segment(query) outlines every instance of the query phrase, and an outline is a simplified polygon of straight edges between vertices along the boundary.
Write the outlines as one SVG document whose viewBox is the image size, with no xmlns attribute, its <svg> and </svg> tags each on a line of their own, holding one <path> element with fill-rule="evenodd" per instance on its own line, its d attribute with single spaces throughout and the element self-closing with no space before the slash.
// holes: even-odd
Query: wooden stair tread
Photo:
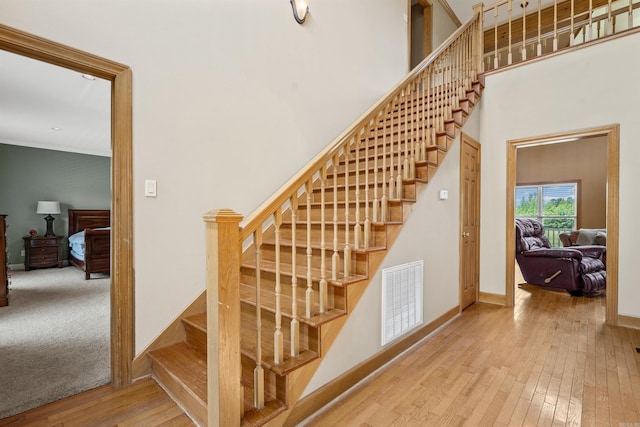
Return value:
<svg viewBox="0 0 640 427">
<path fill-rule="evenodd" d="M 352 249 L 353 251 L 368 252 L 375 252 L 379 251 L 386 250 L 386 246 L 370 246 L 366 249 Z M 290 239 L 286 239 L 280 238 L 280 247 L 286 247 L 290 248 L 294 244 Z M 327 244 L 325 248 L 326 252 L 326 257 L 329 259 L 333 252 L 332 245 Z M 296 248 L 303 250 L 307 248 L 306 241 L 302 242 L 298 241 L 296 243 Z M 314 241 L 311 242 L 311 249 L 321 250 L 321 246 L 320 242 Z M 267 244 L 270 245 L 275 245 L 275 240 L 266 237 L 263 241 L 263 245 Z M 344 251 L 344 246 L 338 246 L 338 252 L 340 253 Z M 380 225 L 386 224 L 381 222 L 371 222 L 371 224 Z M 306 220 L 304 223 L 306 224 Z"/>
<path fill-rule="evenodd" d="M 186 317 L 182 318 L 182 322 L 188 323 L 192 326 L 206 333 L 207 327 L 207 314 L 206 312 L 200 313 Z"/>
<path fill-rule="evenodd" d="M 315 302 L 312 312 L 315 313 L 310 319 L 300 314 L 305 308 L 305 290 L 300 288 L 300 292 L 297 292 L 296 299 L 298 303 L 299 311 L 297 318 L 301 323 L 305 323 L 311 326 L 316 327 L 328 322 L 345 314 L 345 311 L 337 308 L 327 308 L 325 313 L 319 313 L 319 304 Z M 260 294 L 262 310 L 268 312 L 275 313 L 276 299 L 275 291 L 268 289 L 261 288 L 261 294 Z M 256 303 L 255 286 L 248 284 L 240 283 L 240 299 L 244 302 L 255 307 Z M 282 317 L 293 318 L 291 311 L 292 299 L 290 295 L 284 293 L 280 295 Z"/>
<path fill-rule="evenodd" d="M 185 387 L 191 391 L 206 405 L 207 399 L 207 369 L 206 354 L 183 342 L 151 351 L 149 355 L 155 363 L 162 365 L 169 373 L 180 381 Z"/>
<path fill-rule="evenodd" d="M 285 351 L 284 356 L 284 361 L 278 365 L 273 362 L 273 350 L 267 351 L 263 349 L 262 354 L 262 367 L 271 371 L 278 375 L 283 376 L 312 361 L 319 357 L 318 353 L 311 350 L 300 350 L 300 354 L 298 356 L 292 357 Z M 244 339 L 241 347 L 241 351 L 244 356 L 249 358 L 255 362 L 255 356 L 256 352 L 254 343 L 246 343 Z"/>
<path fill-rule="evenodd" d="M 275 399 L 265 402 L 265 406 L 261 410 L 251 409 L 245 412 L 241 421 L 241 426 L 245 427 L 262 426 L 275 417 L 286 410 L 287 408 L 285 404 L 277 399 Z M 245 403 L 245 407 L 251 407 L 253 398 L 249 397 L 249 401 Z"/>
<path fill-rule="evenodd" d="M 328 274 L 326 278 L 328 283 L 334 286 L 342 286 L 368 279 L 367 276 L 361 275 L 353 275 L 347 278 L 342 277 L 336 280 L 331 280 Z M 267 271 L 275 273 L 276 269 L 276 265 L 275 262 L 265 260 L 261 260 L 261 270 Z M 296 277 L 300 279 L 306 279 L 306 265 L 304 268 L 296 269 Z M 282 263 L 281 274 L 291 275 L 291 265 Z M 313 267 L 311 271 L 313 280 L 318 281 L 321 277 L 320 270 Z M 257 268 L 254 261 L 242 262 L 242 267 L 253 269 Z"/>
</svg>

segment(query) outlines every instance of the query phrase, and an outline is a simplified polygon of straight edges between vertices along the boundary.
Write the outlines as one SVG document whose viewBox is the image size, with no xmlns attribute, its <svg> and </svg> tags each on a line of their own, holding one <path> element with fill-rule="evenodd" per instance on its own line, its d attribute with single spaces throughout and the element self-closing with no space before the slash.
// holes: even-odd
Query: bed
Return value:
<svg viewBox="0 0 640 427">
<path fill-rule="evenodd" d="M 91 274 L 96 273 L 103 273 L 110 274 L 110 257 L 111 225 L 110 210 L 88 210 L 68 209 L 69 221 L 69 262 L 84 271 L 86 280 L 90 279 Z"/>
</svg>

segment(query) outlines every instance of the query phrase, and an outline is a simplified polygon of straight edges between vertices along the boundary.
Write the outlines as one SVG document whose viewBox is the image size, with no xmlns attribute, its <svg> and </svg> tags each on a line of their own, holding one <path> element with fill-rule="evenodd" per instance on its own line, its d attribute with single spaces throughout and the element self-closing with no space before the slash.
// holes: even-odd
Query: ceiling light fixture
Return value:
<svg viewBox="0 0 640 427">
<path fill-rule="evenodd" d="M 86 79 L 91 81 L 96 80 L 96 77 L 90 74 L 85 74 L 87 73 L 83 74 L 82 73 L 82 78 Z"/>
<path fill-rule="evenodd" d="M 59 127 L 52 127 L 51 129 L 54 131 L 60 131 L 63 129 Z"/>
<path fill-rule="evenodd" d="M 309 11 L 308 0 L 289 0 L 293 10 L 293 14 L 295 19 L 299 24 L 303 24 L 305 21 Z"/>
</svg>

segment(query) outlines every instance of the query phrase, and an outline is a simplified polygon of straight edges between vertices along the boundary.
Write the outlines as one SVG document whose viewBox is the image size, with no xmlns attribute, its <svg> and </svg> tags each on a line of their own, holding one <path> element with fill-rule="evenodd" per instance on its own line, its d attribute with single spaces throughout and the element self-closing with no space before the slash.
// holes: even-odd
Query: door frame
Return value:
<svg viewBox="0 0 640 427">
<path fill-rule="evenodd" d="M 606 301 L 606 324 L 616 325 L 618 321 L 618 273 L 619 239 L 619 140 L 620 129 L 618 124 L 604 126 L 507 141 L 507 177 L 506 212 L 506 281 L 505 298 L 507 306 L 512 307 L 515 303 L 515 229 L 514 224 L 516 215 L 514 211 L 517 161 L 517 148 L 543 144 L 561 143 L 565 140 L 574 138 L 578 139 L 593 136 L 605 136 L 607 141 L 607 204 L 606 208 L 607 252 L 606 266 L 607 274 Z"/>
<path fill-rule="evenodd" d="M 132 145 L 132 73 L 128 66 L 0 24 L 0 49 L 20 55 L 66 68 L 81 73 L 87 73 L 111 81 L 111 124 L 112 146 L 111 178 L 112 194 L 111 198 L 112 220 L 111 265 L 111 334 L 111 384 L 117 386 L 131 383 L 131 365 L 134 353 L 133 230 Z"/>
<path fill-rule="evenodd" d="M 478 274 L 478 279 L 476 282 L 476 295 L 475 302 L 479 302 L 480 292 L 479 274 L 480 268 L 480 212 L 481 190 L 481 171 L 480 167 L 481 159 L 481 144 L 462 131 L 460 139 L 460 184 L 460 229 L 462 231 L 464 214 L 463 209 L 463 197 L 462 197 L 464 185 L 464 169 L 463 165 L 464 157 L 464 153 L 463 146 L 466 144 L 474 147 L 478 153 L 478 163 L 477 184 L 478 188 L 477 197 L 476 210 L 475 214 L 477 227 L 476 234 L 476 243 L 477 247 L 475 263 Z M 462 311 L 463 280 L 463 271 L 464 267 L 463 258 L 463 239 L 462 232 L 459 232 L 459 301 L 460 311 Z"/>
</svg>

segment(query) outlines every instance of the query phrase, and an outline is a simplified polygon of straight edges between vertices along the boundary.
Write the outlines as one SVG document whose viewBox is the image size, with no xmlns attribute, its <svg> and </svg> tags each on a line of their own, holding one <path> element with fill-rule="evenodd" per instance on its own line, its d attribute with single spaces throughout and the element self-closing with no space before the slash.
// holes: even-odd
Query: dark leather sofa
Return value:
<svg viewBox="0 0 640 427">
<path fill-rule="evenodd" d="M 551 248 L 550 243 L 544 234 L 544 226 L 536 219 L 518 218 L 515 225 L 516 231 L 516 259 L 526 282 L 530 284 L 565 289 L 572 295 L 580 295 L 584 293 L 595 293 L 606 289 L 606 272 L 602 257 L 604 247 L 593 245 L 568 248 Z"/>
</svg>

